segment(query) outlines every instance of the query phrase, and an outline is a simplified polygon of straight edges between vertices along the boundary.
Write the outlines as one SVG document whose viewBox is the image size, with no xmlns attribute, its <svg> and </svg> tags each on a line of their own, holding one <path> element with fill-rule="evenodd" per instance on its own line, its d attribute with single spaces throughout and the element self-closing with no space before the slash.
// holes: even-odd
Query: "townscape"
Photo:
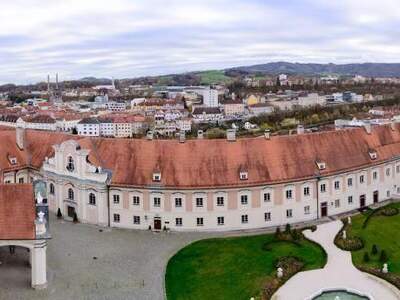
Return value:
<svg viewBox="0 0 400 300">
<path fill-rule="evenodd" d="M 350 0 L 342 2 L 232 0 L 204 1 L 59 0 L 2 2 L 0 13 L 0 105 L 0 300 L 128 299 L 153 300 L 400 300 L 400 83 L 399 42 L 391 37 L 398 35 L 398 2 L 391 0 Z"/>
</svg>

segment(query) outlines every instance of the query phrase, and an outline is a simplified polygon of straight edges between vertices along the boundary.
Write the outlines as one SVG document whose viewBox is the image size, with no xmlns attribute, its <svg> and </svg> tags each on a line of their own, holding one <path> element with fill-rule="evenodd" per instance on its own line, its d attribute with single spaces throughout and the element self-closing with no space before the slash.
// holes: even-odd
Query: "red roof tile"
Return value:
<svg viewBox="0 0 400 300">
<path fill-rule="evenodd" d="M 0 185 L 0 239 L 5 240 L 14 240 L 35 239 L 35 204 L 32 185 L 24 184 L 7 184 L 5 185 Z"/>
</svg>

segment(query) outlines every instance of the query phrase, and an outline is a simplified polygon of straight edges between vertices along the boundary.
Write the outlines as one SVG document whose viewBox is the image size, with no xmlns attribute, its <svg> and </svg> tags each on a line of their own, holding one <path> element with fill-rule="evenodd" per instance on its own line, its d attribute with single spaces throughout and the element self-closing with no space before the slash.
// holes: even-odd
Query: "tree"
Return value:
<svg viewBox="0 0 400 300">
<path fill-rule="evenodd" d="M 376 255 L 378 252 L 377 246 L 374 244 L 372 246 L 371 253 L 372 255 Z"/>
<path fill-rule="evenodd" d="M 281 233 L 280 227 L 278 226 L 277 228 L 276 226 L 275 237 L 279 237 Z"/>
<path fill-rule="evenodd" d="M 291 227 L 289 223 L 287 223 L 285 227 L 285 232 L 286 234 L 290 234 L 291 230 Z"/>
<path fill-rule="evenodd" d="M 379 257 L 380 262 L 384 263 L 385 262 L 386 262 L 388 258 L 386 253 L 385 250 L 381 250 L 380 259 Z"/>
<path fill-rule="evenodd" d="M 60 208 L 58 208 L 57 213 L 57 218 L 60 219 L 62 218 L 62 214 Z"/>
<path fill-rule="evenodd" d="M 365 262 L 369 262 L 370 260 L 368 252 L 365 252 L 363 257 L 363 261 Z"/>
</svg>

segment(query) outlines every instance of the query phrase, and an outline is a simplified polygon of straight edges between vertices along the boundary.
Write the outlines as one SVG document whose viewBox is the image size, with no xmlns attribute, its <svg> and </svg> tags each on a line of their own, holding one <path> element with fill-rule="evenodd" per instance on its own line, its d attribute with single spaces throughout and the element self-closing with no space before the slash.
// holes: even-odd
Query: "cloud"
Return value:
<svg viewBox="0 0 400 300">
<path fill-rule="evenodd" d="M 246 0 L 112 0 L 13 0 L 4 2 L 0 11 L 0 82 L 30 83 L 45 79 L 48 73 L 59 72 L 62 79 L 78 78 L 83 76 L 130 77 L 216 68 L 280 60 L 304 62 L 331 62 L 340 63 L 374 61 L 398 62 L 400 46 L 399 36 L 400 12 L 397 8 L 397 0 L 339 0 L 335 1 L 295 0 L 280 1 Z"/>
</svg>

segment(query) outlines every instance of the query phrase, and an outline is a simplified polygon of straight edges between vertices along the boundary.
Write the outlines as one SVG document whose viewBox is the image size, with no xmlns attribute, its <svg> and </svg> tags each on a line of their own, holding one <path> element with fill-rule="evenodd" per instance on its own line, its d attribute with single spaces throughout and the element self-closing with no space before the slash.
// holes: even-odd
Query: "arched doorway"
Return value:
<svg viewBox="0 0 400 300">
<path fill-rule="evenodd" d="M 29 287 L 31 284 L 32 271 L 31 270 L 31 253 L 29 248 L 20 246 L 12 245 L 8 245 L 6 246 L 0 246 L 0 290 L 10 287 L 23 288 Z"/>
</svg>

